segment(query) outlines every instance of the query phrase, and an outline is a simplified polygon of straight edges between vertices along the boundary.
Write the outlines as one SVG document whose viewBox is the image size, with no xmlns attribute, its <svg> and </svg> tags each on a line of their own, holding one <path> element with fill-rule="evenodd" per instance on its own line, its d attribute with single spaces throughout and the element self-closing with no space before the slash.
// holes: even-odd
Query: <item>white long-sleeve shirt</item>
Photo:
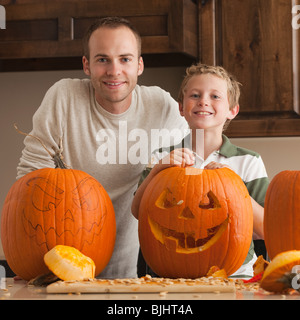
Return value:
<svg viewBox="0 0 300 320">
<path fill-rule="evenodd" d="M 61 138 L 64 162 L 72 168 L 84 171 L 96 178 L 107 191 L 112 201 L 115 211 L 117 227 L 117 234 L 114 252 L 109 263 L 102 273 L 100 277 L 111 278 L 125 278 L 136 277 L 137 273 L 136 268 L 139 245 L 138 238 L 138 223 L 131 213 L 131 203 L 141 174 L 145 166 L 149 161 L 152 152 L 160 146 L 167 146 L 180 142 L 184 134 L 179 134 L 179 130 L 187 129 L 187 123 L 179 114 L 177 102 L 171 98 L 170 94 L 157 87 L 136 86 L 132 94 L 132 101 L 128 110 L 121 114 L 111 114 L 104 109 L 96 102 L 94 90 L 89 79 L 63 79 L 54 84 L 47 92 L 40 107 L 33 116 L 33 129 L 31 134 L 40 138 L 49 150 L 58 150 Z M 54 167 L 54 162 L 39 142 L 30 137 L 26 137 L 24 141 L 25 146 L 17 170 L 17 179 L 33 170 L 48 167 Z M 175 140 L 169 139 L 173 132 L 179 135 Z"/>
</svg>

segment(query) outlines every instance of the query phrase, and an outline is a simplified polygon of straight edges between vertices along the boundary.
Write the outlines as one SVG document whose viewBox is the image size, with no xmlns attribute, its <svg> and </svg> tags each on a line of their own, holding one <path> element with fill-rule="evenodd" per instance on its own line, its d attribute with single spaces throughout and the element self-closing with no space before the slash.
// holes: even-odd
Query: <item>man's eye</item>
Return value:
<svg viewBox="0 0 300 320">
<path fill-rule="evenodd" d="M 107 59 L 105 58 L 100 58 L 99 57 L 98 62 L 104 63 L 107 62 Z"/>
<path fill-rule="evenodd" d="M 132 60 L 129 58 L 122 58 L 122 61 L 125 62 L 130 62 Z"/>
</svg>

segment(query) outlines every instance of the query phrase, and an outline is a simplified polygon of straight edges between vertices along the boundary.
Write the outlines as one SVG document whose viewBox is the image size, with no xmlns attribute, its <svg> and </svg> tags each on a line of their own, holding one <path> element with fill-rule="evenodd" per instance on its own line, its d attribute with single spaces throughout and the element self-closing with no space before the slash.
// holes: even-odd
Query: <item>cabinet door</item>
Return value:
<svg viewBox="0 0 300 320">
<path fill-rule="evenodd" d="M 189 65 L 197 59 L 198 53 L 198 30 L 197 25 L 198 19 L 197 4 L 191 0 L 132 0 L 128 1 L 120 0 L 17 0 L 7 0 L 5 4 L 6 14 L 6 30 L 0 30 L 0 71 L 17 71 L 18 67 L 27 66 L 31 68 L 35 63 L 37 71 L 43 69 L 48 65 L 56 69 L 81 68 L 82 44 L 82 38 L 87 28 L 95 19 L 110 16 L 121 16 L 128 19 L 140 32 L 142 39 L 142 52 L 147 66 L 152 65 L 158 66 L 165 65 Z"/>
<path fill-rule="evenodd" d="M 298 79 L 299 71 L 298 62 L 299 52 L 296 48 L 300 32 L 292 28 L 292 8 L 298 1 L 286 0 L 208 0 L 202 2 L 200 8 L 200 23 L 201 29 L 200 42 L 201 53 L 200 58 L 202 62 L 221 65 L 237 77 L 238 81 L 242 83 L 239 115 L 230 125 L 226 133 L 231 137 L 252 136 L 283 136 L 300 135 L 300 120 L 298 100 L 299 83 Z M 204 25 L 208 26 L 209 40 L 204 44 L 201 38 L 206 31 Z"/>
</svg>

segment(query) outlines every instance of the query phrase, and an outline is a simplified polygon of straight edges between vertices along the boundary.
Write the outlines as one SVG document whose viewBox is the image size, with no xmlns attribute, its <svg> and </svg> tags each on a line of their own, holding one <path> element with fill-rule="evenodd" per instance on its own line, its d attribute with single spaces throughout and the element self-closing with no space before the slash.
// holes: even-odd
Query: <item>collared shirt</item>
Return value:
<svg viewBox="0 0 300 320">
<path fill-rule="evenodd" d="M 199 155 L 194 152 L 195 158 L 195 164 L 192 166 L 198 168 L 203 168 L 208 164 L 213 161 L 227 165 L 241 177 L 246 186 L 251 197 L 262 206 L 264 206 L 265 195 L 269 182 L 265 166 L 261 157 L 258 153 L 247 149 L 239 147 L 231 143 L 229 139 L 223 134 L 223 143 L 219 150 L 212 152 L 205 160 Z M 187 135 L 178 145 L 167 148 L 162 148 L 154 152 L 151 159 L 151 163 L 147 168 L 152 168 L 160 160 L 173 150 L 179 148 L 187 148 L 191 149 L 191 144 L 190 135 Z M 146 176 L 147 172 L 145 172 Z"/>
</svg>

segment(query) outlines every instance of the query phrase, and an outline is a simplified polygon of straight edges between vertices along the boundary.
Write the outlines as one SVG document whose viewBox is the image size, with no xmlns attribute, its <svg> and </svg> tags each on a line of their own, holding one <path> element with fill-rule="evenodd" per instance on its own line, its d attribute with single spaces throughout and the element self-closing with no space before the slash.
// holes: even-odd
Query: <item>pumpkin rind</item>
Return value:
<svg viewBox="0 0 300 320">
<path fill-rule="evenodd" d="M 300 250 L 300 200 L 300 171 L 282 171 L 275 176 L 268 187 L 265 199 L 264 218 L 264 227 L 265 243 L 268 254 L 271 260 L 272 259 L 281 252 L 292 250 Z"/>
<path fill-rule="evenodd" d="M 145 190 L 140 204 L 139 215 L 139 235 L 141 250 L 146 261 L 153 271 L 162 277 L 179 278 L 196 278 L 206 275 L 211 266 L 216 266 L 225 270 L 228 275 L 234 273 L 243 263 L 246 257 L 252 240 L 253 224 L 253 215 L 250 197 L 247 189 L 239 176 L 227 168 L 212 170 L 205 170 L 193 168 L 185 168 L 171 167 L 160 172 L 154 177 Z"/>
<path fill-rule="evenodd" d="M 80 170 L 44 168 L 29 173 L 16 181 L 9 191 L 2 210 L 1 221 L 1 237 L 4 254 L 9 265 L 13 272 L 24 279 L 29 280 L 48 271 L 43 259 L 44 255 L 55 246 L 59 244 L 71 246 L 77 249 L 94 261 L 96 266 L 96 275 L 100 273 L 109 261 L 113 251 L 116 232 L 116 225 L 114 211 L 111 201 L 107 193 L 100 183 L 88 174 Z"/>
<path fill-rule="evenodd" d="M 92 259 L 84 255 L 78 250 L 72 247 L 68 246 L 61 245 L 57 245 L 45 254 L 44 259 L 45 263 L 49 269 L 60 279 L 65 281 L 76 280 L 93 279 L 95 276 L 95 265 Z"/>
<path fill-rule="evenodd" d="M 291 273 L 294 266 L 300 266 L 300 251 L 296 250 L 291 250 L 286 252 L 282 252 L 275 256 L 266 269 L 261 280 L 260 286 L 265 290 L 276 293 L 280 293 L 289 288 L 292 288 L 291 284 L 287 281 L 285 281 L 284 277 Z"/>
</svg>

